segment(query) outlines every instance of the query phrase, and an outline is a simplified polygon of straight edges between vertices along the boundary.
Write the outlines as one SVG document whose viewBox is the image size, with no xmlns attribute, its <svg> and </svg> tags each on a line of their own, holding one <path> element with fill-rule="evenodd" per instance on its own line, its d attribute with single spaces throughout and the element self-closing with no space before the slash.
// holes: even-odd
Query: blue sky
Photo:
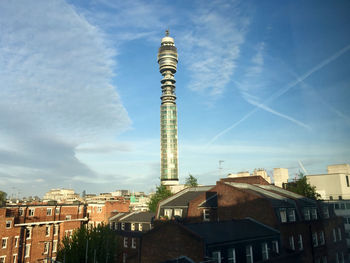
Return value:
<svg viewBox="0 0 350 263">
<path fill-rule="evenodd" d="M 51 188 L 64 187 L 94 193 L 125 189 L 150 192 L 159 182 L 159 133 L 160 79 L 156 57 L 165 29 L 169 28 L 179 52 L 178 71 L 175 76 L 177 84 L 179 155 L 179 176 L 182 183 L 190 172 L 203 184 L 214 184 L 217 179 L 228 173 L 265 168 L 270 174 L 274 167 L 288 167 L 291 179 L 300 169 L 299 160 L 309 173 L 324 173 L 328 164 L 350 163 L 350 33 L 350 1 L 160 1 L 54 0 L 50 1 L 2 0 L 0 4 L 0 142 L 0 188 L 10 194 L 31 195 L 42 195 Z M 219 159 L 224 161 L 219 171 Z"/>
</svg>

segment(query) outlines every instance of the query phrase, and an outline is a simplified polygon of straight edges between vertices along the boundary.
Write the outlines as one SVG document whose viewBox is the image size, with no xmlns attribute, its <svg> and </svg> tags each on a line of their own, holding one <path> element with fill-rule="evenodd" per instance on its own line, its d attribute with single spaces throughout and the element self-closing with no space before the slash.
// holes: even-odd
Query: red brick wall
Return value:
<svg viewBox="0 0 350 263">
<path fill-rule="evenodd" d="M 61 241 L 65 233 L 66 230 L 74 230 L 80 227 L 83 222 L 81 221 L 76 221 L 76 219 L 81 219 L 85 218 L 84 205 L 76 205 L 60 206 L 60 213 L 55 214 L 55 206 L 32 206 L 23 206 L 24 210 L 24 215 L 19 217 L 19 207 L 18 206 L 11 208 L 0 208 L 0 243 L 3 237 L 8 237 L 7 249 L 0 248 L 0 256 L 6 255 L 6 262 L 12 262 L 13 254 L 17 254 L 17 258 L 23 262 L 36 262 L 49 256 L 54 258 L 57 254 L 52 252 L 52 245 L 54 240 Z M 30 244 L 30 256 L 26 258 L 24 253 L 27 244 Z M 50 247 L 48 253 L 44 255 L 44 250 L 45 242 L 50 242 Z M 54 226 L 55 224 L 59 225 L 59 231 L 58 235 L 54 235 Z M 35 208 L 34 216 L 28 216 L 29 208 Z M 26 232 L 28 228 L 32 229 L 30 238 L 26 239 Z M 10 228 L 6 228 L 6 221 L 10 220 L 12 223 Z M 18 246 L 15 248 L 15 237 L 19 236 Z M 51 215 L 47 215 L 47 208 L 51 208 L 52 212 Z M 48 235 L 46 235 L 46 226 L 50 226 Z M 71 215 L 71 220 L 65 220 L 67 215 Z M 15 224 L 26 224 L 21 226 Z M 79 206 L 81 207 L 79 212 Z"/>
<path fill-rule="evenodd" d="M 217 185 L 209 191 L 213 192 L 217 192 L 218 196 L 218 203 L 217 216 L 219 220 L 223 220 L 242 219 L 248 217 L 253 218 L 258 221 L 271 226 L 276 226 L 278 222 L 276 217 L 275 212 L 270 203 L 267 199 L 245 189 L 243 190 L 227 185 L 223 182 L 217 182 Z"/>
<path fill-rule="evenodd" d="M 115 211 L 122 212 L 128 212 L 129 210 L 130 200 L 121 199 L 120 200 L 106 201 L 105 203 L 97 204 L 88 204 L 87 211 L 89 214 L 89 219 L 90 223 L 94 226 L 97 226 L 98 223 L 101 223 L 108 224 L 108 219 L 117 212 L 113 212 Z"/>
<path fill-rule="evenodd" d="M 141 263 L 150 263 L 161 262 L 169 259 L 173 259 L 185 255 L 197 262 L 203 261 L 204 249 L 204 243 L 197 237 L 190 233 L 178 224 L 171 222 L 162 224 L 156 228 L 151 231 L 147 233 L 142 237 L 141 254 Z"/>
</svg>

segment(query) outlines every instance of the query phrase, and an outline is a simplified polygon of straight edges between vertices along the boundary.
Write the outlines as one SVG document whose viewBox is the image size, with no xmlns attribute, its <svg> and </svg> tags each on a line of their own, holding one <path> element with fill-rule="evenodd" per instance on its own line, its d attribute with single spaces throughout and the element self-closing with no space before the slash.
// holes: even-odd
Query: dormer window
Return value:
<svg viewBox="0 0 350 263">
<path fill-rule="evenodd" d="M 329 218 L 329 210 L 327 206 L 324 206 L 323 209 L 323 214 L 324 218 Z"/>
<path fill-rule="evenodd" d="M 296 220 L 295 213 L 295 209 L 291 208 L 289 208 L 288 211 L 288 221 L 291 222 L 295 222 Z"/>
<path fill-rule="evenodd" d="M 308 208 L 304 208 L 304 219 L 308 221 L 311 219 L 310 214 L 310 209 Z"/>
<path fill-rule="evenodd" d="M 315 208 L 311 208 L 311 219 L 313 220 L 317 220 L 317 209 Z"/>
<path fill-rule="evenodd" d="M 287 222 L 287 215 L 286 210 L 285 208 L 281 208 L 279 209 L 281 222 L 283 223 Z"/>
</svg>

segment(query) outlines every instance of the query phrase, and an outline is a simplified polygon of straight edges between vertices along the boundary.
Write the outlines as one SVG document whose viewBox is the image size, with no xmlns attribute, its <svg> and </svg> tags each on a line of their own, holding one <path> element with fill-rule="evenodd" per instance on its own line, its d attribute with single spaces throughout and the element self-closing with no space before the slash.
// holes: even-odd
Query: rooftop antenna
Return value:
<svg viewBox="0 0 350 263">
<path fill-rule="evenodd" d="M 219 174 L 221 178 L 222 174 L 222 168 L 223 170 L 222 164 L 224 161 L 225 160 L 219 160 Z"/>
<path fill-rule="evenodd" d="M 169 36 L 169 30 L 168 28 L 165 32 L 166 36 Z"/>
</svg>

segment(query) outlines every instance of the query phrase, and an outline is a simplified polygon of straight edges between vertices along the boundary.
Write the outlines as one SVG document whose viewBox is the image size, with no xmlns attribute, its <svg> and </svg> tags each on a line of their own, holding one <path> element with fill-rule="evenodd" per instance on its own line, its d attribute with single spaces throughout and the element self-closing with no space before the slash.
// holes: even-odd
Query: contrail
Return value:
<svg viewBox="0 0 350 263">
<path fill-rule="evenodd" d="M 286 87 L 282 88 L 275 93 L 270 97 L 263 103 L 261 103 L 254 108 L 253 110 L 248 113 L 238 121 L 233 124 L 216 135 L 207 143 L 205 147 L 207 147 L 215 141 L 220 137 L 225 134 L 232 129 L 248 118 L 256 112 L 260 108 L 265 104 L 267 104 L 273 101 L 284 94 L 293 87 L 295 86 L 306 79 L 311 75 L 317 71 L 321 69 L 345 53 L 350 50 L 350 44 L 345 47 L 334 54 L 328 58 L 324 60 L 316 66 L 311 69 L 301 76 L 294 81 L 288 84 Z"/>
</svg>

